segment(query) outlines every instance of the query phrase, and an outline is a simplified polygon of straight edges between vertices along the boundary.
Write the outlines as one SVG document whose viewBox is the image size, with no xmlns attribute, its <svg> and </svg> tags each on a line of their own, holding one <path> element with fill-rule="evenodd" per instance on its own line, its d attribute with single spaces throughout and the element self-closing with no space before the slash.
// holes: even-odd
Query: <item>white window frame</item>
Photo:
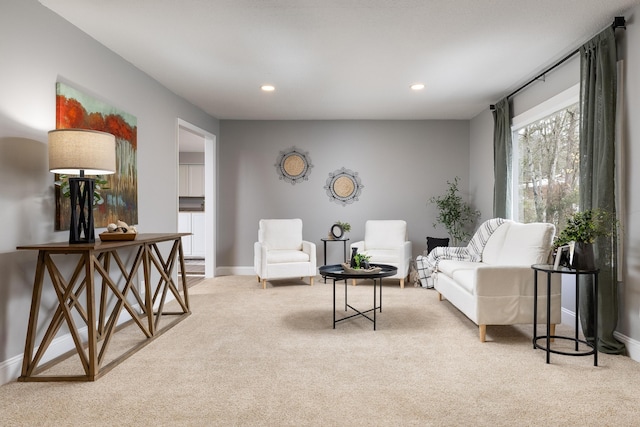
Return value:
<svg viewBox="0 0 640 427">
<path fill-rule="evenodd" d="M 519 183 L 517 177 L 519 177 L 519 146 L 516 132 L 520 129 L 551 115 L 576 103 L 579 102 L 580 92 L 580 84 L 577 84 L 545 101 L 513 118 L 511 127 L 512 137 L 512 169 L 511 174 L 512 180 L 511 196 L 512 203 L 511 207 L 510 218 L 519 221 L 518 190 Z"/>
</svg>

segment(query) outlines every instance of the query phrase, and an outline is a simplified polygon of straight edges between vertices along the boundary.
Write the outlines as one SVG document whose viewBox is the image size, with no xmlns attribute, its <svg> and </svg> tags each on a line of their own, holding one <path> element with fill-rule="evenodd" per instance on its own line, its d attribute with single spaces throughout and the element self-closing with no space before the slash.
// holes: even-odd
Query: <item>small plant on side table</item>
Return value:
<svg viewBox="0 0 640 427">
<path fill-rule="evenodd" d="M 368 269 L 369 267 L 369 261 L 371 257 L 372 256 L 360 253 L 356 253 L 354 256 L 355 266 L 356 269 Z"/>
<path fill-rule="evenodd" d="M 554 241 L 554 248 L 558 248 L 562 246 L 568 245 L 572 247 L 571 254 L 571 266 L 575 268 L 591 270 L 596 268 L 593 250 L 593 245 L 598 237 L 608 237 L 617 232 L 618 222 L 613 218 L 610 212 L 600 209 L 593 209 L 575 213 L 567 219 L 567 226 L 559 233 Z"/>
<path fill-rule="evenodd" d="M 336 224 L 340 226 L 345 232 L 349 232 L 351 229 L 351 227 L 349 223 L 347 222 L 336 221 Z"/>
</svg>

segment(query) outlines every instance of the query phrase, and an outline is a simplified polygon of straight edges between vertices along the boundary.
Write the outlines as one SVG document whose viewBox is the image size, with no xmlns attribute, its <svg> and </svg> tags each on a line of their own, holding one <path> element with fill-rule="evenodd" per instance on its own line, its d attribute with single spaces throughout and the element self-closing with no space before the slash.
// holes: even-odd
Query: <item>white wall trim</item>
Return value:
<svg viewBox="0 0 640 427">
<path fill-rule="evenodd" d="M 244 275 L 256 275 L 255 271 L 253 266 L 221 266 L 216 268 L 216 276 Z"/>
<path fill-rule="evenodd" d="M 513 118 L 512 121 L 512 132 L 517 130 L 534 122 L 536 122 L 569 106 L 577 102 L 578 102 L 580 93 L 580 84 L 576 84 L 560 93 Z"/>
<path fill-rule="evenodd" d="M 42 358 L 40 365 L 56 358 L 74 349 L 75 345 L 70 332 L 53 339 Z M 24 353 L 0 363 L 0 385 L 15 381 L 21 374 Z M 132 319 L 128 311 L 124 310 L 120 314 L 117 324 L 120 325 Z M 88 331 L 86 326 L 78 330 L 80 338 L 85 342 L 87 341 Z M 166 303 L 175 300 L 174 294 L 167 294 Z M 139 312 L 140 306 L 137 304 L 131 306 L 137 312 Z M 159 307 L 159 301 L 157 301 L 154 307 Z M 34 348 L 34 355 L 38 350 L 38 348 Z"/>
<path fill-rule="evenodd" d="M 616 339 L 625 344 L 627 352 L 627 354 L 631 359 L 635 361 L 640 362 L 640 341 L 635 340 L 620 333 L 615 330 L 613 334 Z"/>
<path fill-rule="evenodd" d="M 640 362 L 640 342 L 636 340 L 630 338 L 614 330 L 613 336 L 619 341 L 625 344 L 628 356 L 635 361 Z M 575 323 L 576 317 L 574 312 L 565 308 L 562 308 L 562 324 L 570 326 L 575 328 Z M 581 330 L 580 321 L 579 323 L 579 327 Z"/>
</svg>

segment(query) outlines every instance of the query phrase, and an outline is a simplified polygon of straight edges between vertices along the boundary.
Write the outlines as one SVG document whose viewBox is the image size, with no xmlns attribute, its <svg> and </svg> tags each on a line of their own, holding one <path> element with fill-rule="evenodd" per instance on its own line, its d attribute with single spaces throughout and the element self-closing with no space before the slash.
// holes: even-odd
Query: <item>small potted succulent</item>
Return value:
<svg viewBox="0 0 640 427">
<path fill-rule="evenodd" d="M 365 269 L 365 270 L 370 268 L 370 264 L 369 263 L 371 257 L 372 256 L 361 253 L 356 253 L 353 258 L 354 262 L 354 266 L 352 266 L 356 269 Z"/>
</svg>

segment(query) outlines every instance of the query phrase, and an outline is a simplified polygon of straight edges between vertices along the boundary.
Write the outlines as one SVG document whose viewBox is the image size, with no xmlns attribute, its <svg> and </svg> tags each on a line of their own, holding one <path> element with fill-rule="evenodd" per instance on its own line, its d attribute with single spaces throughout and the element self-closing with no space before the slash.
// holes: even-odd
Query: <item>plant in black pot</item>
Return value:
<svg viewBox="0 0 640 427">
<path fill-rule="evenodd" d="M 594 270 L 596 269 L 593 245 L 598 237 L 607 237 L 617 230 L 617 222 L 610 212 L 600 209 L 593 209 L 575 213 L 567 219 L 567 225 L 557 236 L 554 242 L 554 248 L 566 245 L 572 245 L 573 249 L 570 264 L 572 268 L 583 270 Z"/>
</svg>

